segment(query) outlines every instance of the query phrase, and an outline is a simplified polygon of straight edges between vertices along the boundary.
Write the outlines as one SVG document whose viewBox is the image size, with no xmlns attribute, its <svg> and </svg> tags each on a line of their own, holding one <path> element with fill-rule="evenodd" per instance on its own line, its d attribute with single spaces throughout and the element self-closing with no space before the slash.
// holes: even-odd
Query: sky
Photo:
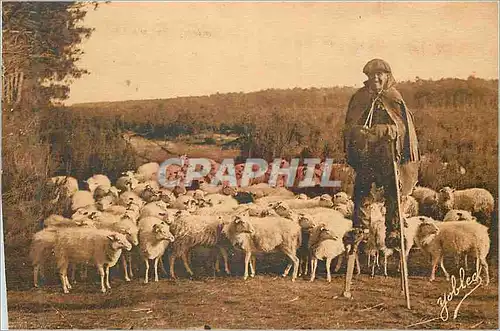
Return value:
<svg viewBox="0 0 500 331">
<path fill-rule="evenodd" d="M 286 3 L 232 2 L 223 3 L 183 2 L 111 2 L 89 11 L 83 24 L 96 29 L 91 37 L 81 45 L 85 53 L 78 64 L 92 73 L 73 82 L 68 103 L 169 98 L 231 92 L 248 92 L 271 88 L 354 86 L 360 87 L 366 78 L 362 72 L 363 65 L 372 58 L 383 58 L 390 64 L 396 80 L 435 79 L 446 77 L 466 78 L 471 75 L 482 78 L 498 78 L 498 5 L 494 2 L 457 3 L 443 2 L 378 2 L 351 3 L 347 2 Z"/>
</svg>

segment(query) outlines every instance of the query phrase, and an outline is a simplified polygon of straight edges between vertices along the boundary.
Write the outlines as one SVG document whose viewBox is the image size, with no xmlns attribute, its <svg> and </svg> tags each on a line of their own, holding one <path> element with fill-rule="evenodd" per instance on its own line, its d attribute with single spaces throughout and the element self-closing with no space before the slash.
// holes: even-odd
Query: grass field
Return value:
<svg viewBox="0 0 500 331">
<path fill-rule="evenodd" d="M 467 297 L 461 305 L 457 319 L 452 319 L 453 311 L 464 295 L 472 289 L 473 285 L 460 292 L 449 304 L 450 317 L 448 321 L 438 319 L 441 309 L 436 300 L 451 289 L 450 283 L 438 272 L 439 278 L 431 284 L 428 280 L 430 265 L 428 259 L 419 251 L 414 251 L 410 258 L 410 287 L 412 310 L 406 310 L 404 297 L 400 292 L 400 278 L 395 272 L 395 259 L 391 260 L 389 267 L 392 272 L 388 279 L 380 275 L 370 279 L 363 261 L 364 270 L 353 282 L 353 299 L 349 300 L 340 297 L 343 286 L 343 272 L 334 275 L 331 283 L 326 283 L 324 265 L 320 263 L 316 281 L 311 283 L 307 278 L 299 279 L 294 283 L 278 276 L 285 262 L 279 255 L 257 256 L 257 276 L 246 281 L 242 280 L 241 259 L 239 253 L 233 256 L 231 264 L 233 276 L 214 276 L 206 260 L 201 260 L 199 254 L 193 262 L 195 274 L 201 275 L 192 279 L 187 278 L 181 265 L 176 267 L 179 280 L 163 278 L 157 283 L 142 284 L 142 278 L 135 277 L 130 283 L 124 282 L 116 271 L 111 280 L 112 289 L 106 294 L 100 293 L 98 283 L 77 283 L 70 294 L 63 294 L 57 279 L 53 278 L 49 285 L 37 290 L 31 288 L 31 277 L 10 281 L 16 287 L 8 291 L 9 329 L 45 328 L 156 329 L 180 328 L 201 329 L 206 328 L 285 329 L 362 329 L 366 328 L 429 329 L 496 329 L 498 325 L 498 280 L 497 265 L 491 257 L 489 262 L 491 282 L 488 287 L 481 286 Z M 451 274 L 459 275 L 452 262 L 447 261 Z"/>
</svg>

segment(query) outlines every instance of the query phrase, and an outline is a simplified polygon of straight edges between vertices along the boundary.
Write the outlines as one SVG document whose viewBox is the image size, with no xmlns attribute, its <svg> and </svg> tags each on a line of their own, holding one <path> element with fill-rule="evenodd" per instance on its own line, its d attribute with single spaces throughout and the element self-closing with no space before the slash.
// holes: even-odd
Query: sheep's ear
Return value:
<svg viewBox="0 0 500 331">
<path fill-rule="evenodd" d="M 152 228 L 152 230 L 155 234 L 156 233 L 159 231 L 159 226 L 158 224 L 154 224 Z"/>
<path fill-rule="evenodd" d="M 111 241 L 116 241 L 118 240 L 116 234 L 110 234 L 112 235 L 108 235 L 107 238 Z"/>
<path fill-rule="evenodd" d="M 241 222 L 241 218 L 239 217 L 235 217 L 233 222 L 236 224 L 242 223 Z"/>
</svg>

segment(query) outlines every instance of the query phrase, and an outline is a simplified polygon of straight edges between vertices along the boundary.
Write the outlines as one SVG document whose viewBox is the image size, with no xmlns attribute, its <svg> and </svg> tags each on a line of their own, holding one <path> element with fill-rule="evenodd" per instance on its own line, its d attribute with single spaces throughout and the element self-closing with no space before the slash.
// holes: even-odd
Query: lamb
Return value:
<svg viewBox="0 0 500 331">
<path fill-rule="evenodd" d="M 140 181 L 142 182 L 150 180 L 157 180 L 160 167 L 159 163 L 153 162 L 149 162 L 138 167 L 137 171 L 136 172 L 136 178 Z"/>
<path fill-rule="evenodd" d="M 299 223 L 304 230 L 304 224 L 309 224 L 309 229 L 320 225 L 326 226 L 332 234 L 342 239 L 346 232 L 352 229 L 352 221 L 346 218 L 339 212 L 331 209 L 323 208 L 319 212 L 313 213 L 303 213 L 299 214 Z M 301 262 L 307 266 L 307 262 L 302 262 L 303 261 L 307 261 L 308 256 L 306 254 L 309 250 L 310 243 L 305 248 L 303 244 L 299 250 L 300 253 L 302 251 L 300 258 L 301 258 Z M 337 264 L 335 268 L 335 273 L 339 270 L 343 260 L 342 254 L 337 261 Z M 360 274 L 360 266 L 358 256 L 356 256 L 357 274 Z M 307 241 L 307 236 L 303 237 L 303 241 Z"/>
<path fill-rule="evenodd" d="M 119 233 L 107 230 L 84 228 L 78 228 L 78 230 L 72 229 L 63 229 L 57 232 L 54 246 L 54 250 L 64 293 L 68 293 L 71 288 L 67 275 L 67 271 L 69 263 L 75 263 L 94 262 L 98 268 L 101 280 L 101 290 L 104 294 L 107 288 L 111 288 L 109 281 L 109 268 L 116 264 L 120 256 L 123 249 L 130 250 L 132 246 L 125 236 Z"/>
<path fill-rule="evenodd" d="M 416 216 L 405 219 L 407 227 L 404 229 L 406 257 L 407 261 L 408 261 L 409 254 L 412 248 L 416 243 L 416 236 L 419 226 L 423 222 L 431 223 L 434 222 L 438 222 L 433 219 L 429 217 L 425 216 Z"/>
<path fill-rule="evenodd" d="M 387 248 L 385 244 L 386 234 L 386 228 L 385 219 L 386 209 L 382 203 L 376 202 L 378 203 L 371 203 L 367 208 L 367 213 L 369 216 L 369 227 L 370 233 L 365 249 L 368 256 L 368 265 L 370 266 L 371 257 L 372 259 L 371 266 L 372 268 L 371 273 L 371 277 L 374 277 L 375 273 L 375 266 L 379 266 L 379 255 L 382 251 L 384 258 L 384 276 L 387 277 L 387 258 L 393 254 L 393 250 Z"/>
<path fill-rule="evenodd" d="M 196 246 L 205 246 L 218 248 L 224 260 L 224 265 L 226 274 L 230 274 L 228 263 L 228 256 L 227 251 L 223 246 L 222 228 L 227 222 L 222 216 L 192 215 L 187 212 L 182 210 L 175 215 L 175 220 L 170 226 L 170 230 L 175 237 L 175 241 L 172 245 L 172 250 L 169 261 L 170 265 L 170 272 L 171 278 L 175 279 L 174 261 L 177 257 L 181 257 L 183 261 L 186 271 L 193 277 L 193 273 L 188 263 L 188 254 L 191 249 Z"/>
<path fill-rule="evenodd" d="M 84 181 L 87 185 L 88 189 L 91 193 L 95 193 L 94 192 L 98 186 L 102 186 L 108 188 L 108 190 L 111 186 L 111 182 L 107 176 L 105 175 L 100 174 L 96 174 Z"/>
<path fill-rule="evenodd" d="M 340 238 L 325 225 L 321 224 L 313 228 L 311 231 L 309 243 L 309 249 L 311 257 L 311 275 L 310 282 L 314 281 L 316 273 L 318 259 L 321 260 L 326 259 L 327 281 L 331 283 L 331 276 L 330 267 L 332 259 L 338 256 L 340 258 L 341 254 L 345 251 L 344 247 L 341 236 Z"/>
<path fill-rule="evenodd" d="M 158 282 L 158 263 L 170 242 L 174 242 L 174 237 L 170 231 L 169 226 L 156 217 L 143 217 L 139 222 L 139 231 L 140 253 L 144 261 L 146 267 L 145 274 L 144 283 L 148 283 L 149 269 L 149 260 L 154 260 L 154 281 Z"/>
<path fill-rule="evenodd" d="M 222 231 L 233 245 L 244 250 L 245 254 L 245 268 L 244 279 L 248 279 L 248 266 L 253 252 L 270 252 L 278 250 L 284 253 L 292 262 L 294 267 L 291 281 L 295 281 L 298 274 L 299 259 L 296 255 L 296 251 L 301 244 L 301 228 L 297 223 L 280 217 L 266 217 L 262 218 L 254 217 L 250 217 L 246 212 L 239 215 L 234 215 L 229 223 L 225 225 Z M 291 267 L 289 263 L 283 274 L 284 278 L 286 276 Z M 254 275 L 255 269 L 253 267 L 252 274 Z"/>
<path fill-rule="evenodd" d="M 453 209 L 446 213 L 446 214 L 443 220 L 443 222 L 457 221 L 477 221 L 476 217 L 472 216 L 470 212 L 465 210 L 461 210 Z"/>
<path fill-rule="evenodd" d="M 466 222 L 459 221 L 455 222 L 422 222 L 419 226 L 416 237 L 417 244 L 432 256 L 432 266 L 431 275 L 429 281 L 435 280 L 435 274 L 438 262 L 448 281 L 449 275 L 444 267 L 443 258 L 445 254 L 452 254 L 457 255 L 465 253 L 470 254 L 476 257 L 476 269 L 480 278 L 480 271 L 484 269 L 485 277 L 485 286 L 489 285 L 489 273 L 486 258 L 489 252 L 490 246 L 490 240 L 488 234 L 488 228 L 485 226 L 476 222 Z"/>
<path fill-rule="evenodd" d="M 474 216 L 476 216 L 479 222 L 489 227 L 491 226 L 491 217 L 494 207 L 494 199 L 490 192 L 481 188 L 473 188 L 461 190 L 456 190 L 449 187 L 443 187 L 438 194 L 438 200 L 439 206 L 444 214 L 453 209 L 459 209 L 469 211 Z"/>
<path fill-rule="evenodd" d="M 91 206 L 95 204 L 95 200 L 94 200 L 92 192 L 84 190 L 79 190 L 74 193 L 71 198 L 71 211 L 74 212 L 79 209 Z"/>
</svg>

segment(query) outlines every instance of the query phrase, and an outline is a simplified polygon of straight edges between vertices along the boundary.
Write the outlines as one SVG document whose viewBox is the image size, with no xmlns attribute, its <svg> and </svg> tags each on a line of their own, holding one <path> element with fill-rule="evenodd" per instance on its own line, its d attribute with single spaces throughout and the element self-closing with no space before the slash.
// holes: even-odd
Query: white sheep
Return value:
<svg viewBox="0 0 500 331">
<path fill-rule="evenodd" d="M 202 208 L 198 208 L 193 214 L 206 215 L 215 215 L 231 213 L 239 206 L 238 201 L 231 196 L 229 196 L 218 194 L 209 194 L 211 195 L 206 195 L 203 199 L 199 200 L 199 206 Z"/>
<path fill-rule="evenodd" d="M 136 178 L 140 180 L 138 181 L 144 182 L 150 180 L 157 180 L 160 166 L 158 163 L 154 162 L 149 162 L 138 167 L 136 173 Z"/>
<path fill-rule="evenodd" d="M 140 198 L 137 194 L 131 191 L 127 191 L 127 192 L 122 193 L 119 198 L 117 204 L 127 207 L 132 203 L 142 208 L 145 204 L 145 201 Z"/>
<path fill-rule="evenodd" d="M 98 269 L 101 280 L 101 291 L 106 293 L 106 288 L 111 288 L 109 281 L 109 268 L 116 264 L 120 256 L 123 249 L 130 250 L 132 246 L 125 236 L 119 233 L 106 230 L 87 228 L 77 228 L 77 230 L 73 229 L 62 229 L 56 233 L 56 237 L 54 247 L 54 251 L 64 293 L 68 293 L 71 288 L 67 275 L 67 271 L 69 263 L 95 263 Z"/>
<path fill-rule="evenodd" d="M 331 196 L 325 194 L 321 196 L 306 200 L 300 199 L 289 199 L 285 201 L 282 201 L 282 203 L 286 203 L 290 209 L 305 209 L 319 207 L 323 207 L 328 208 L 332 206 Z"/>
<path fill-rule="evenodd" d="M 200 215 L 192 215 L 184 210 L 180 210 L 175 216 L 175 220 L 170 226 L 170 230 L 176 239 L 174 243 L 171 245 L 172 249 L 169 260 L 170 266 L 170 272 L 171 278 L 175 279 L 174 263 L 176 258 L 181 257 L 187 272 L 192 276 L 193 273 L 189 265 L 188 256 L 190 250 L 197 246 L 201 246 L 217 248 L 223 257 L 225 270 L 226 274 L 230 274 L 227 251 L 223 244 L 222 230 L 225 223 L 227 223 L 224 218 L 220 216 Z"/>
<path fill-rule="evenodd" d="M 87 207 L 92 206 L 95 204 L 95 199 L 94 201 L 93 194 L 89 191 L 83 190 L 79 190 L 72 195 L 71 200 L 71 211 L 74 212 L 79 209 Z"/>
<path fill-rule="evenodd" d="M 331 283 L 331 262 L 333 258 L 340 257 L 344 253 L 345 249 L 342 241 L 342 237 L 340 237 L 333 232 L 326 225 L 322 224 L 314 227 L 311 231 L 309 242 L 309 248 L 311 259 L 311 273 L 310 282 L 314 281 L 316 274 L 318 260 L 326 260 L 327 281 Z"/>
<path fill-rule="evenodd" d="M 174 237 L 170 231 L 169 226 L 156 217 L 145 217 L 140 219 L 139 224 L 139 231 L 140 253 L 146 266 L 144 283 L 148 283 L 149 269 L 149 260 L 154 260 L 154 281 L 158 282 L 158 262 L 162 257 L 169 243 L 175 241 Z"/>
<path fill-rule="evenodd" d="M 369 236 L 365 248 L 368 258 L 368 267 L 371 263 L 371 277 L 374 277 L 375 273 L 375 266 L 379 266 L 379 258 L 381 252 L 384 258 L 383 264 L 384 270 L 384 276 L 387 277 L 387 260 L 389 256 L 393 254 L 393 250 L 387 248 L 385 244 L 386 234 L 386 221 L 385 219 L 386 209 L 382 203 L 376 202 L 365 207 L 365 213 L 367 214 L 369 222 Z"/>
<path fill-rule="evenodd" d="M 97 222 L 95 222 L 95 226 L 101 229 L 105 229 L 123 234 L 126 238 L 133 246 L 137 246 L 139 244 L 138 233 L 139 230 L 136 224 L 135 220 L 130 219 L 128 216 L 123 216 L 119 218 L 109 217 L 108 215 L 99 217 Z M 124 277 L 125 281 L 129 281 L 133 276 L 132 264 L 131 257 L 131 253 L 125 252 L 121 256 L 124 273 Z"/>
<path fill-rule="evenodd" d="M 195 199 L 193 199 L 193 197 L 183 195 L 183 196 L 176 197 L 178 198 L 171 204 L 170 208 L 181 210 L 186 210 L 190 212 L 194 212 L 197 208 L 197 204 Z"/>
<path fill-rule="evenodd" d="M 90 192 L 94 193 L 94 192 L 98 186 L 108 187 L 108 190 L 111 186 L 111 182 L 107 176 L 102 174 L 96 174 L 84 181 L 87 185 Z"/>
<path fill-rule="evenodd" d="M 453 210 L 448 211 L 444 217 L 443 222 L 458 221 L 477 221 L 476 217 L 472 216 L 470 212 L 465 210 L 451 209 Z"/>
<path fill-rule="evenodd" d="M 494 207 L 494 199 L 491 193 L 485 189 L 479 188 L 473 188 L 461 190 L 456 190 L 449 187 L 443 187 L 438 194 L 438 200 L 439 206 L 443 213 L 444 214 L 453 209 L 459 209 L 469 211 L 474 216 L 476 216 L 479 222 L 487 226 L 491 226 L 491 217 Z"/>
<path fill-rule="evenodd" d="M 301 228 L 297 223 L 281 217 L 266 217 L 262 218 L 256 217 L 250 217 L 247 212 L 238 215 L 234 215 L 229 223 L 225 225 L 222 231 L 233 245 L 242 249 L 245 253 L 245 268 L 244 279 L 248 279 L 248 266 L 253 252 L 272 252 L 278 250 L 284 253 L 291 261 L 293 265 L 292 281 L 295 281 L 298 274 L 299 260 L 295 253 L 301 244 Z M 289 264 L 282 275 L 285 277 L 292 266 Z M 252 274 L 254 275 L 255 269 L 253 267 Z"/>
<path fill-rule="evenodd" d="M 43 221 L 44 227 L 47 228 L 54 227 L 58 228 L 65 227 L 88 226 L 94 226 L 94 222 L 90 218 L 83 214 L 82 217 L 77 217 L 68 219 L 60 215 L 52 214 Z"/>
<path fill-rule="evenodd" d="M 144 190 L 145 190 L 149 187 L 155 190 L 155 191 L 159 191 L 160 189 L 159 183 L 157 181 L 151 180 L 147 180 L 149 181 L 142 182 L 138 184 L 134 187 L 132 191 L 138 195 L 140 196 Z"/>
<path fill-rule="evenodd" d="M 488 234 L 488 228 L 485 226 L 476 222 L 466 222 L 459 221 L 455 222 L 422 222 L 419 226 L 416 236 L 416 242 L 425 252 L 430 253 L 432 260 L 432 267 L 430 281 L 435 280 L 435 273 L 439 262 L 447 280 L 450 276 L 444 267 L 443 259 L 446 254 L 451 254 L 457 256 L 464 253 L 473 255 L 476 259 L 476 270 L 482 269 L 485 273 L 485 285 L 489 285 L 489 276 L 488 265 L 486 261 L 486 256 L 488 255 L 490 247 L 490 240 Z"/>
</svg>

